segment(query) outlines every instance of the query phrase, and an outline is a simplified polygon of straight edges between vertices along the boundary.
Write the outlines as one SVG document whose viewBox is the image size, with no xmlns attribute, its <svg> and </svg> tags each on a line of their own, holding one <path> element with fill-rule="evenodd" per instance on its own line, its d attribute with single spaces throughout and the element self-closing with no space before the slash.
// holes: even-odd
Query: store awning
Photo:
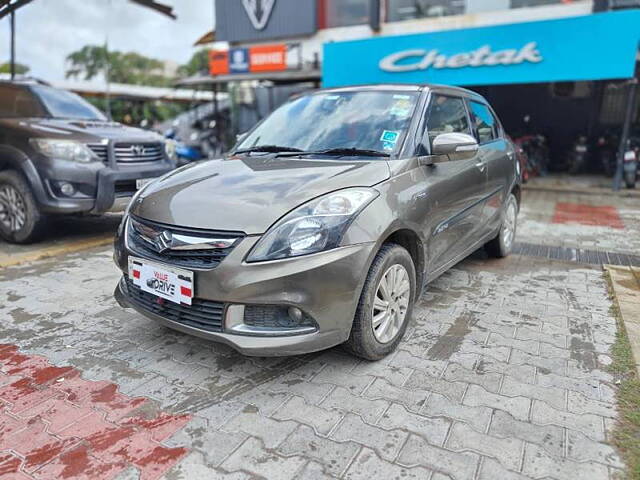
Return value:
<svg viewBox="0 0 640 480">
<path fill-rule="evenodd" d="M 362 40 L 330 43 L 324 45 L 323 66 L 323 86 L 336 86 L 375 83 L 435 83 L 455 85 L 488 85 L 629 78 L 634 75 L 640 32 L 640 10 L 627 10 L 560 19 L 400 36 L 380 37 Z"/>
</svg>

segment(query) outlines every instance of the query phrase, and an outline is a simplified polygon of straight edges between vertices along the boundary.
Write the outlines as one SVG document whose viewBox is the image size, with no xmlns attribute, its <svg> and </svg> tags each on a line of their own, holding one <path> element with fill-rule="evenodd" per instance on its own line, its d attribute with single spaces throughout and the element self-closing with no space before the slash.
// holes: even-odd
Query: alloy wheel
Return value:
<svg viewBox="0 0 640 480">
<path fill-rule="evenodd" d="M 379 282 L 374 299 L 372 311 L 372 327 L 375 338 L 381 343 L 389 343 L 395 339 L 405 320 L 410 300 L 411 290 L 410 277 L 405 267 L 399 264 L 395 264 L 390 267 L 382 276 Z"/>
<path fill-rule="evenodd" d="M 506 210 L 501 233 L 504 247 L 507 251 L 511 250 L 515 235 L 516 228 L 517 214 L 517 206 L 515 201 L 511 200 L 508 205 Z"/>
<path fill-rule="evenodd" d="M 27 215 L 25 202 L 19 191 L 11 185 L 4 185 L 0 186 L 0 223 L 11 232 L 16 232 L 22 229 L 26 222 Z"/>
</svg>

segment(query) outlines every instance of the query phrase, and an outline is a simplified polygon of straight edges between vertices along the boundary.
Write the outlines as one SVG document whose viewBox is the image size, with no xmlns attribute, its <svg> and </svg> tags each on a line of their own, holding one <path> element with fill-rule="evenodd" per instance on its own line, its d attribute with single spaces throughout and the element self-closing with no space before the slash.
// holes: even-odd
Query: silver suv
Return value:
<svg viewBox="0 0 640 480">
<path fill-rule="evenodd" d="M 249 132 L 226 158 L 186 166 L 146 186 L 135 196 L 117 234 L 115 259 L 123 274 L 115 293 L 119 303 L 174 329 L 228 344 L 247 355 L 290 355 L 320 350 L 343 343 L 351 352 L 368 359 L 380 359 L 397 348 L 411 318 L 413 305 L 424 285 L 482 246 L 495 256 L 507 256 L 513 247 L 520 194 L 519 173 L 514 151 L 492 109 L 482 97 L 468 90 L 435 86 L 380 85 L 318 91 L 292 99 Z"/>
</svg>

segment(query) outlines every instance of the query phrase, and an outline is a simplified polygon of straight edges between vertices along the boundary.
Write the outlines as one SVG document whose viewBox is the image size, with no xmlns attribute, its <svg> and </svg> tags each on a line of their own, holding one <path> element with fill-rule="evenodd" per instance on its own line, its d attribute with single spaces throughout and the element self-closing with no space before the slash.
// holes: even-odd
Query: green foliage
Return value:
<svg viewBox="0 0 640 480">
<path fill-rule="evenodd" d="M 636 367 L 627 332 L 616 301 L 611 284 L 611 279 L 607 272 L 604 277 L 608 280 L 610 294 L 614 302 L 610 312 L 617 318 L 617 325 L 616 340 L 611 349 L 613 361 L 608 370 L 613 374 L 618 384 L 616 395 L 618 406 L 618 419 L 612 435 L 613 442 L 621 453 L 627 466 L 627 471 L 618 477 L 622 479 L 635 480 L 640 480 L 640 380 L 637 374 Z"/>
<path fill-rule="evenodd" d="M 23 75 L 27 73 L 30 69 L 31 68 L 27 66 L 19 63 L 15 63 L 15 70 L 16 74 L 21 75 Z M 4 74 L 8 74 L 11 73 L 11 67 L 10 62 L 8 62 L 0 64 L 0 73 Z"/>
<path fill-rule="evenodd" d="M 105 46 L 87 45 L 67 56 L 69 67 L 66 72 L 66 78 L 80 78 L 84 80 L 90 80 L 97 76 L 105 74 L 108 67 L 108 77 L 110 82 L 115 83 L 133 84 L 153 86 L 170 86 L 174 79 L 168 77 L 163 73 L 164 65 L 162 61 L 144 56 L 134 52 L 108 51 Z"/>
<path fill-rule="evenodd" d="M 185 64 L 179 67 L 178 72 L 180 76 L 187 77 L 192 76 L 198 74 L 207 74 L 209 69 L 209 49 L 201 49 L 194 53 L 189 61 Z"/>
</svg>

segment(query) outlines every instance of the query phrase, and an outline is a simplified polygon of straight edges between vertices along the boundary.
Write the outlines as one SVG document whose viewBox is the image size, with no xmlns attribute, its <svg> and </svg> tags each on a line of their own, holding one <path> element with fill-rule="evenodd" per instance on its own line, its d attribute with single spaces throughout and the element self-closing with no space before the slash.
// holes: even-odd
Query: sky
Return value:
<svg viewBox="0 0 640 480">
<path fill-rule="evenodd" d="M 110 50 L 135 51 L 144 55 L 162 60 L 170 60 L 181 64 L 186 62 L 197 49 L 192 45 L 200 36 L 212 29 L 214 21 L 213 0 L 158 0 L 162 3 L 172 5 L 178 18 L 173 20 L 163 15 L 125 0 L 36 0 L 16 12 L 16 61 L 30 67 L 30 75 L 49 81 L 63 80 L 65 76 L 65 59 L 68 54 L 88 44 L 103 44 L 108 33 Z M 10 54 L 9 17 L 0 20 L 0 63 L 8 62 Z"/>
</svg>

